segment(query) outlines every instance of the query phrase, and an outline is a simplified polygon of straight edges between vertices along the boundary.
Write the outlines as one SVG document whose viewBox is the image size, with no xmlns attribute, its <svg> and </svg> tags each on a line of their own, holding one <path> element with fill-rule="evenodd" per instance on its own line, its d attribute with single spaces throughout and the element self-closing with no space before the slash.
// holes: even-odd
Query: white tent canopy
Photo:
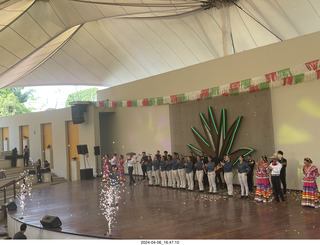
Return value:
<svg viewBox="0 0 320 245">
<path fill-rule="evenodd" d="M 86 85 L 111 87 L 182 68 L 221 57 L 311 33 L 320 31 L 320 0 L 314 0 L 211 0 L 206 3 L 196 0 L 99 0 L 93 1 L 71 0 L 0 0 L 0 88 L 9 87 L 51 85 Z M 228 2 L 224 8 L 219 6 L 220 2 Z M 218 7 L 208 8 L 209 5 Z"/>
</svg>

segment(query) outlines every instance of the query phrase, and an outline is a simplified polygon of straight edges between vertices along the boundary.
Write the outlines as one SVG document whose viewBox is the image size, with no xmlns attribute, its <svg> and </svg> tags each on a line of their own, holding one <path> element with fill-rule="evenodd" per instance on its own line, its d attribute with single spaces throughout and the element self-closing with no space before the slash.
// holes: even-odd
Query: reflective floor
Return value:
<svg viewBox="0 0 320 245">
<path fill-rule="evenodd" d="M 206 193 L 200 193 L 196 190 L 192 192 L 182 190 L 148 186 L 147 182 L 136 179 L 136 185 L 130 186 L 126 183 L 120 187 L 119 206 L 109 205 L 102 207 L 100 202 L 102 190 L 106 189 L 100 178 L 96 179 L 69 182 L 34 191 L 31 198 L 27 198 L 25 209 L 23 213 L 23 221 L 29 225 L 42 227 L 40 220 L 46 215 L 57 216 L 62 222 L 62 227 L 56 231 L 103 238 L 126 239 L 320 239 L 320 215 L 318 209 L 308 208 L 300 206 L 301 193 L 294 191 L 289 191 L 286 204 L 266 203 L 257 203 L 253 200 L 254 196 L 250 195 L 250 199 L 240 199 L 239 187 L 235 187 L 235 197 L 227 197 L 225 189 L 220 190 L 218 195 L 211 195 Z M 106 236 L 108 229 L 108 223 L 102 211 L 110 211 L 108 215 L 111 225 L 111 236 Z M 10 215 L 18 219 L 22 214 L 17 200 L 18 211 L 10 211 Z"/>
</svg>

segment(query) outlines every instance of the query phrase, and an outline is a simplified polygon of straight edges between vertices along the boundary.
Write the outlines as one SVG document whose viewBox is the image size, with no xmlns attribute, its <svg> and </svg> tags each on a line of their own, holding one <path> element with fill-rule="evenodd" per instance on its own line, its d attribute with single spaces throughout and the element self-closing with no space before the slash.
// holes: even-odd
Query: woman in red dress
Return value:
<svg viewBox="0 0 320 245">
<path fill-rule="evenodd" d="M 125 180 L 124 165 L 124 159 L 123 155 L 120 155 L 117 162 L 117 166 L 120 178 L 121 179 L 119 180 L 124 182 Z"/>
<path fill-rule="evenodd" d="M 104 179 L 108 179 L 109 177 L 110 170 L 109 161 L 109 155 L 107 154 L 105 154 L 105 158 L 104 156 L 102 160 L 103 162 L 103 177 Z"/>
<path fill-rule="evenodd" d="M 315 208 L 319 208 L 319 193 L 316 181 L 316 178 L 319 176 L 318 169 L 315 165 L 311 164 L 313 163 L 311 159 L 309 158 L 305 158 L 304 160 L 303 173 L 303 190 L 301 206 L 307 206 Z"/>
<path fill-rule="evenodd" d="M 260 161 L 256 163 L 257 167 L 256 171 L 257 183 L 255 199 L 255 201 L 260 202 L 268 202 L 272 201 L 272 189 L 269 178 L 268 167 L 268 160 L 266 156 L 261 156 Z"/>
</svg>

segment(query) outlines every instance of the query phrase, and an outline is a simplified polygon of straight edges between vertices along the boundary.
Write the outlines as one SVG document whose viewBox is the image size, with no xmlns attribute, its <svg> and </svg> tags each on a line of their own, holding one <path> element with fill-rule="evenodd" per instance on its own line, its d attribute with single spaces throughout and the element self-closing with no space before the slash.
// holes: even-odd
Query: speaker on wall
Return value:
<svg viewBox="0 0 320 245">
<path fill-rule="evenodd" d="M 88 153 L 88 150 L 87 145 L 77 145 L 77 150 L 78 154 L 80 154 L 84 155 Z"/>
<path fill-rule="evenodd" d="M 96 156 L 100 155 L 100 147 L 99 146 L 95 146 L 94 149 L 94 155 Z"/>
<path fill-rule="evenodd" d="M 84 122 L 85 122 L 84 113 L 85 111 L 86 113 L 87 107 L 89 105 L 85 104 L 75 104 L 77 105 L 72 105 L 71 108 L 72 116 L 72 120 L 74 124 L 80 124 Z"/>
<path fill-rule="evenodd" d="M 17 206 L 15 202 L 14 201 L 10 201 L 6 203 L 5 206 L 6 207 L 8 211 L 15 210 L 17 210 Z"/>
<path fill-rule="evenodd" d="M 40 222 L 44 228 L 57 228 L 61 226 L 62 224 L 61 220 L 58 217 L 54 216 L 47 215 L 43 217 L 40 221 Z"/>
</svg>

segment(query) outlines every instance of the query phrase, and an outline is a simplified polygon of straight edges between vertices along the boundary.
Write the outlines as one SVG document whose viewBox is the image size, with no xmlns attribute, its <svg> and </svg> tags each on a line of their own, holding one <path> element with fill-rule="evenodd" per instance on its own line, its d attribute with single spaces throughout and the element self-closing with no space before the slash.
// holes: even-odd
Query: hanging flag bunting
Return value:
<svg viewBox="0 0 320 245">
<path fill-rule="evenodd" d="M 220 87 L 220 94 L 224 96 L 228 96 L 230 93 L 230 85 L 224 85 Z"/>
<path fill-rule="evenodd" d="M 183 92 L 182 94 L 178 94 L 177 97 L 177 103 L 182 103 L 186 101 L 185 95 Z"/>
<path fill-rule="evenodd" d="M 241 83 L 241 90 L 246 90 L 251 88 L 251 83 L 252 79 L 245 79 L 247 80 L 242 80 Z"/>
<path fill-rule="evenodd" d="M 157 99 L 157 105 L 163 105 L 164 104 L 164 100 L 163 97 L 157 97 L 156 101 Z"/>
<path fill-rule="evenodd" d="M 144 107 L 145 106 L 148 106 L 148 99 L 143 99 L 142 103 Z"/>
<path fill-rule="evenodd" d="M 319 59 L 305 63 L 306 68 L 310 71 L 314 70 L 312 71 L 318 70 L 318 67 Z"/>
<path fill-rule="evenodd" d="M 171 95 L 170 98 L 171 96 L 171 101 L 170 101 L 172 104 L 177 103 L 177 95 Z"/>
<path fill-rule="evenodd" d="M 273 82 L 278 80 L 278 77 L 276 72 L 271 72 L 273 73 L 265 74 L 266 82 L 268 83 Z"/>
<path fill-rule="evenodd" d="M 210 89 L 208 88 L 209 89 L 205 89 L 201 90 L 201 92 L 198 99 L 199 100 L 205 99 L 209 97 L 210 95 Z"/>
<path fill-rule="evenodd" d="M 292 85 L 293 83 L 293 81 L 294 77 L 292 76 L 288 77 L 283 78 L 283 86 L 288 85 Z"/>
<path fill-rule="evenodd" d="M 282 86 L 299 84 L 299 83 L 312 81 L 320 79 L 320 74 L 319 59 L 318 59 L 293 67 L 284 69 L 266 74 L 262 76 L 252 78 L 243 80 L 220 86 L 217 86 L 196 91 L 167 96 L 152 98 L 147 98 L 140 100 L 114 101 L 106 102 L 90 101 L 89 104 L 98 107 L 128 107 L 147 106 L 171 104 L 181 103 L 189 101 L 208 99 L 217 96 L 221 96 L 237 95 L 246 92 L 253 92 L 266 89 L 274 88 Z"/>
<path fill-rule="evenodd" d="M 209 93 L 210 97 L 217 96 L 221 95 L 220 94 L 219 91 L 220 93 L 220 87 L 219 86 L 215 86 L 217 87 L 210 88 L 210 92 Z"/>
<path fill-rule="evenodd" d="M 292 74 L 289 68 L 285 69 L 282 70 L 278 71 L 277 70 L 277 75 L 279 79 L 279 80 L 283 80 L 282 79 L 287 77 L 292 76 Z"/>
<path fill-rule="evenodd" d="M 237 82 L 231 83 L 230 86 L 230 95 L 238 95 L 239 93 L 240 88 L 241 84 L 241 82 L 239 81 Z"/>
</svg>

